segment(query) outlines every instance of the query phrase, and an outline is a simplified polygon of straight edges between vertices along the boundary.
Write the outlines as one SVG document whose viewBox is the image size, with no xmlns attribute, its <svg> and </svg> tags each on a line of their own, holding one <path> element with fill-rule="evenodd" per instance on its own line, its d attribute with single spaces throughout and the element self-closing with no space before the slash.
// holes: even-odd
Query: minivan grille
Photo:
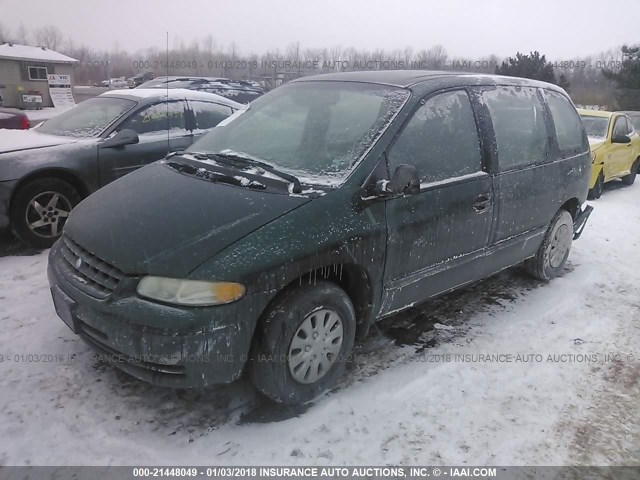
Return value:
<svg viewBox="0 0 640 480">
<path fill-rule="evenodd" d="M 66 276 L 70 282 L 80 290 L 94 297 L 103 299 L 109 296 L 116 288 L 124 276 L 121 271 L 100 259 L 83 248 L 66 235 L 63 235 L 60 244 L 60 254 L 62 255 Z"/>
</svg>

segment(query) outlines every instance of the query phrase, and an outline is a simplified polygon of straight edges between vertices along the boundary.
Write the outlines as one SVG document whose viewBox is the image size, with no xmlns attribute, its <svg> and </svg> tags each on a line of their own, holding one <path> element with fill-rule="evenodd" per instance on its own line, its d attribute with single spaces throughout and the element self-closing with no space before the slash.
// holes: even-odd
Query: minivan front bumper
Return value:
<svg viewBox="0 0 640 480">
<path fill-rule="evenodd" d="M 140 298 L 134 291 L 139 278 L 125 277 L 112 295 L 105 299 L 95 298 L 76 286 L 77 280 L 61 252 L 61 240 L 49 252 L 48 277 L 57 313 L 73 331 L 98 353 L 99 358 L 142 380 L 161 386 L 180 388 L 190 388 L 230 382 L 240 378 L 247 359 L 256 319 L 252 308 L 253 300 L 250 295 L 232 304 L 212 307 L 184 307 L 163 305 Z"/>
</svg>

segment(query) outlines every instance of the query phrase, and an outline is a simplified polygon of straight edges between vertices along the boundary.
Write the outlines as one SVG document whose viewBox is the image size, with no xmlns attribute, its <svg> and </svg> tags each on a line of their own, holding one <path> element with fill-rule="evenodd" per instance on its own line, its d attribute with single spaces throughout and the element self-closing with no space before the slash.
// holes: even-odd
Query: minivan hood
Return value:
<svg viewBox="0 0 640 480">
<path fill-rule="evenodd" d="M 37 130 L 22 130 L 0 129 L 0 153 L 7 153 L 17 151 L 29 150 L 66 144 L 75 143 L 79 140 L 73 137 L 68 137 L 38 133 Z"/>
<path fill-rule="evenodd" d="M 160 161 L 138 170 L 104 187 L 81 202 L 72 212 L 63 231 L 83 248 L 127 274 L 149 274 L 179 278 L 184 278 L 203 262 L 251 232 L 311 200 L 306 197 L 274 193 L 207 181 L 177 172 Z"/>
</svg>

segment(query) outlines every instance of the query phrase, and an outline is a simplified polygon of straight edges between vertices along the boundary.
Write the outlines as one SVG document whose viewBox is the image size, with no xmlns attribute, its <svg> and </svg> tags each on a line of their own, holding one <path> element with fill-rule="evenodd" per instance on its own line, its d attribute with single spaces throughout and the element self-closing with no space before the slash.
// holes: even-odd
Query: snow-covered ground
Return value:
<svg viewBox="0 0 640 480">
<path fill-rule="evenodd" d="M 640 182 L 629 188 L 612 185 L 598 202 L 583 237 L 575 243 L 565 275 L 547 284 L 536 283 L 516 268 L 382 322 L 358 350 L 356 359 L 338 387 L 306 409 L 279 409 L 262 400 L 247 381 L 198 391 L 176 391 L 152 387 L 97 361 L 89 349 L 55 316 L 46 281 L 46 253 L 0 257 L 0 439 L 0 465 L 123 464 L 424 464 L 558 465 L 563 464 L 638 465 L 640 461 L 640 249 Z"/>
</svg>

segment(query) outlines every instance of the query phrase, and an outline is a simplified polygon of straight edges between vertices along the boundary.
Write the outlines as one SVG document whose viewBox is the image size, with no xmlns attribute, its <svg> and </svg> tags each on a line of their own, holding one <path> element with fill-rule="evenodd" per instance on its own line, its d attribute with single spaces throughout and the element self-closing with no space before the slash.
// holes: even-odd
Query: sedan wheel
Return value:
<svg viewBox="0 0 640 480">
<path fill-rule="evenodd" d="M 72 208 L 70 200 L 60 193 L 49 191 L 36 195 L 30 202 L 25 214 L 25 220 L 31 232 L 36 235 L 46 238 L 57 238 L 60 234 L 62 227 Z"/>
<path fill-rule="evenodd" d="M 36 248 L 48 248 L 59 238 L 72 209 L 80 202 L 81 198 L 76 189 L 68 183 L 58 178 L 42 178 L 27 183 L 16 192 L 11 201 L 11 226 L 15 234 L 25 243 Z"/>
</svg>

